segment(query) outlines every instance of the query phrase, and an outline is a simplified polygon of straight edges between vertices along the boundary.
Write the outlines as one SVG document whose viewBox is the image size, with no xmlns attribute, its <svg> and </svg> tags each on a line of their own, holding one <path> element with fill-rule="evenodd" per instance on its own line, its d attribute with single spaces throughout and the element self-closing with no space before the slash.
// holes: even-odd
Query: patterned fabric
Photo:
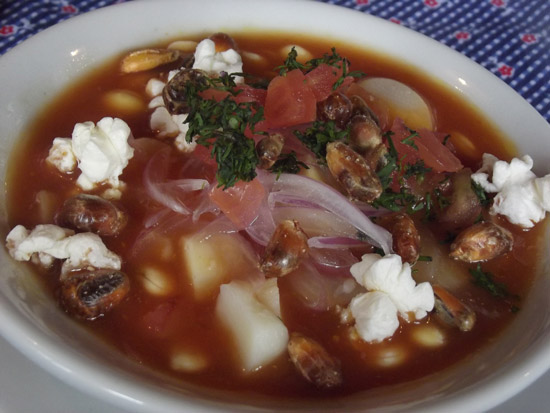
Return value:
<svg viewBox="0 0 550 413">
<path fill-rule="evenodd" d="M 550 0 L 317 0 L 354 9 L 377 16 L 408 27 L 435 39 L 464 54 L 480 64 L 505 81 L 528 101 L 550 122 Z M 0 0 L 0 55 L 34 34 L 56 23 L 75 15 L 113 4 L 131 0 Z"/>
</svg>

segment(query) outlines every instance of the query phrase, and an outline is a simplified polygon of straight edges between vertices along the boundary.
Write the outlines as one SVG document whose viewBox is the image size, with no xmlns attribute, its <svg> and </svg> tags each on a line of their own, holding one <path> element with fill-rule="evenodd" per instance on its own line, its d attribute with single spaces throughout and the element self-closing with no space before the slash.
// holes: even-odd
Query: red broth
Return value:
<svg viewBox="0 0 550 413">
<path fill-rule="evenodd" d="M 500 224 L 511 230 L 516 238 L 514 251 L 487 263 L 484 269 L 493 273 L 498 281 L 506 285 L 511 295 L 519 298 L 512 301 L 495 298 L 468 280 L 462 283 L 455 293 L 477 310 L 477 323 L 472 331 L 465 333 L 444 324 L 431 314 L 425 319 L 409 324 L 402 321 L 394 337 L 375 344 L 349 339 L 349 327 L 341 324 L 336 311 L 318 311 L 308 308 L 296 296 L 288 277 L 278 279 L 283 320 L 289 331 L 299 331 L 320 341 L 327 350 L 342 362 L 343 385 L 329 390 L 319 390 L 306 381 L 295 371 L 286 354 L 255 372 L 245 374 L 239 369 L 231 337 L 222 327 L 215 314 L 217 290 L 204 299 L 196 301 L 184 268 L 180 244 L 181 237 L 192 232 L 197 225 L 184 225 L 168 233 L 165 239 L 149 243 L 138 251 L 133 250 L 146 218 L 158 205 L 143 196 L 142 172 L 148 159 L 136 153 L 121 178 L 127 185 L 120 203 L 129 213 L 129 225 L 119 237 L 104 240 L 108 248 L 122 257 L 124 272 L 130 277 L 131 291 L 122 303 L 105 316 L 92 321 L 82 321 L 88 328 L 126 356 L 184 382 L 238 392 L 250 392 L 285 397 L 334 397 L 376 387 L 408 381 L 451 367 L 482 347 L 494 342 L 505 327 L 515 319 L 514 307 L 520 308 L 533 280 L 540 225 L 529 231 L 522 231 L 500 219 Z M 155 136 L 149 127 L 150 110 L 131 113 L 118 112 L 105 105 L 104 94 L 112 90 L 132 91 L 146 105 L 149 99 L 145 94 L 145 83 L 165 68 L 134 74 L 120 74 L 119 59 L 115 59 L 70 87 L 44 109 L 29 128 L 11 160 L 7 184 L 9 225 L 21 224 L 29 228 L 44 223 L 52 223 L 54 210 L 68 197 L 76 193 L 75 176 L 64 176 L 44 162 L 54 137 L 70 137 L 75 122 L 96 121 L 105 116 L 116 116 L 126 120 L 136 138 Z M 483 152 L 490 152 L 502 159 L 512 158 L 514 147 L 501 138 L 499 130 L 484 119 L 483 114 L 448 89 L 411 67 L 382 55 L 375 54 L 337 42 L 287 34 L 246 34 L 234 33 L 234 37 L 242 50 L 259 54 L 268 60 L 260 66 L 244 58 L 244 70 L 255 75 L 274 77 L 272 69 L 282 63 L 280 49 L 295 39 L 314 56 L 320 56 L 334 47 L 351 62 L 353 70 L 362 70 L 370 76 L 390 77 L 412 86 L 427 100 L 436 113 L 436 129 L 471 137 L 471 143 L 454 142 L 465 165 L 477 168 Z M 163 296 L 152 295 L 144 288 L 142 274 L 145 267 L 153 267 L 169 275 L 170 293 Z M 180 350 L 201 355 L 205 361 L 205 368 L 198 372 L 186 373 L 171 368 L 172 356 Z M 445 336 L 445 344 L 437 347 L 422 346 L 414 341 L 415 332 L 426 326 L 435 326 Z M 57 294 L 59 265 L 50 270 L 36 269 L 54 300 Z M 422 273 L 431 263 L 419 263 L 416 268 Z M 189 156 L 173 153 L 183 161 Z M 468 266 L 464 265 L 463 274 L 466 279 Z M 21 169 L 18 165 L 33 165 Z"/>
</svg>

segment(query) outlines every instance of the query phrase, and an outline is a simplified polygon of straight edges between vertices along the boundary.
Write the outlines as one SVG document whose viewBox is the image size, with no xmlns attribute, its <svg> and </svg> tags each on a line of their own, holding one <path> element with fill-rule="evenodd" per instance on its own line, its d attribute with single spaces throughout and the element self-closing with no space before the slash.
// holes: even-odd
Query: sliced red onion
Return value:
<svg viewBox="0 0 550 413">
<path fill-rule="evenodd" d="M 348 249 L 315 248 L 310 248 L 310 256 L 318 265 L 332 269 L 347 269 L 359 261 Z"/>
<path fill-rule="evenodd" d="M 312 237 L 308 239 L 308 246 L 311 248 L 316 248 L 339 249 L 348 249 L 351 247 L 364 245 L 364 243 L 356 238 L 344 237 Z"/>
<path fill-rule="evenodd" d="M 267 245 L 272 235 L 275 230 L 276 226 L 272 213 L 265 199 L 258 212 L 258 216 L 245 230 L 252 240 L 257 243 L 263 246 Z"/>
<path fill-rule="evenodd" d="M 329 211 L 348 222 L 363 233 L 369 240 L 374 245 L 380 248 L 387 254 L 392 252 L 392 238 L 390 233 L 383 228 L 375 224 L 343 195 L 333 188 L 325 184 L 307 177 L 291 174 L 281 174 L 278 180 L 274 182 L 272 191 L 269 196 L 272 202 L 274 198 L 286 196 L 288 200 L 292 199 L 296 202 L 303 200 L 314 204 Z"/>
<path fill-rule="evenodd" d="M 170 153 L 170 149 L 163 149 L 153 155 L 147 164 L 144 173 L 144 185 L 147 192 L 155 201 L 177 213 L 187 215 L 191 213 L 189 207 L 185 205 L 183 198 L 190 192 L 210 187 L 208 181 L 201 179 L 187 179 L 167 180 Z"/>
</svg>

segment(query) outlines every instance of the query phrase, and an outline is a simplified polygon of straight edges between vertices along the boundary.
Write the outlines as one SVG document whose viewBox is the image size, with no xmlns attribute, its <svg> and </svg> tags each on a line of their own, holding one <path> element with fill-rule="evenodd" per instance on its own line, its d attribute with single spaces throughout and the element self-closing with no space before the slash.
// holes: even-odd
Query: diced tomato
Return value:
<svg viewBox="0 0 550 413">
<path fill-rule="evenodd" d="M 263 186 L 257 178 L 249 182 L 239 181 L 234 186 L 226 189 L 218 188 L 213 188 L 210 194 L 210 198 L 233 223 L 239 230 L 247 228 L 256 218 L 266 194 Z"/>
<path fill-rule="evenodd" d="M 316 98 L 304 75 L 298 68 L 289 72 L 284 76 L 276 76 L 270 83 L 267 90 L 264 113 L 267 123 L 270 128 L 277 128 L 302 124 L 312 122 L 316 119 Z"/>
<path fill-rule="evenodd" d="M 267 94 L 267 90 L 263 89 L 255 88 L 251 86 L 243 84 L 245 85 L 238 85 L 236 89 L 241 92 L 234 98 L 237 103 L 250 102 L 258 102 L 259 106 L 264 106 L 265 104 Z"/>
<path fill-rule="evenodd" d="M 394 134 L 392 138 L 393 143 L 400 157 L 405 156 L 404 162 L 408 164 L 413 164 L 420 159 L 424 162 L 425 166 L 431 168 L 435 172 L 455 172 L 459 170 L 463 167 L 460 161 L 437 137 L 434 132 L 424 129 L 418 131 L 418 136 L 411 137 L 411 132 L 401 119 L 395 119 L 391 129 Z"/>
<path fill-rule="evenodd" d="M 200 95 L 203 99 L 208 100 L 213 99 L 217 101 L 218 102 L 222 100 L 229 95 L 229 92 L 212 88 L 200 92 Z"/>
<path fill-rule="evenodd" d="M 308 84 L 311 88 L 314 95 L 317 101 L 325 100 L 334 91 L 333 87 L 335 83 L 342 75 L 342 69 L 323 63 L 305 75 Z M 353 81 L 353 77 L 346 77 L 343 83 L 340 87 L 345 88 Z"/>
</svg>

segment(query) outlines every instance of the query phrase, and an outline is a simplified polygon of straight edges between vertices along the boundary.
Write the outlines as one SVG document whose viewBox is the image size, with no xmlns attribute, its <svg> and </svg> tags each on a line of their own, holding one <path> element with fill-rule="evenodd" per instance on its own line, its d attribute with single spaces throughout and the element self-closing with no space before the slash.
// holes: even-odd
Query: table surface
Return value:
<svg viewBox="0 0 550 413">
<path fill-rule="evenodd" d="M 546 120 L 550 122 L 550 0 L 320 0 L 380 17 L 410 28 L 435 39 L 469 57 L 503 80 L 527 100 Z M 77 411 L 82 412 L 122 413 L 122 411 L 74 390 L 35 366 L 0 337 L 0 412 L 4 413 L 39 411 L 45 413 Z M 0 55 L 42 30 L 59 22 L 95 9 L 131 0 L 0 0 Z M 533 385 L 503 405 L 496 408 L 494 412 L 516 412 L 522 409 L 537 413 L 548 411 L 550 379 L 549 372 Z"/>
</svg>

